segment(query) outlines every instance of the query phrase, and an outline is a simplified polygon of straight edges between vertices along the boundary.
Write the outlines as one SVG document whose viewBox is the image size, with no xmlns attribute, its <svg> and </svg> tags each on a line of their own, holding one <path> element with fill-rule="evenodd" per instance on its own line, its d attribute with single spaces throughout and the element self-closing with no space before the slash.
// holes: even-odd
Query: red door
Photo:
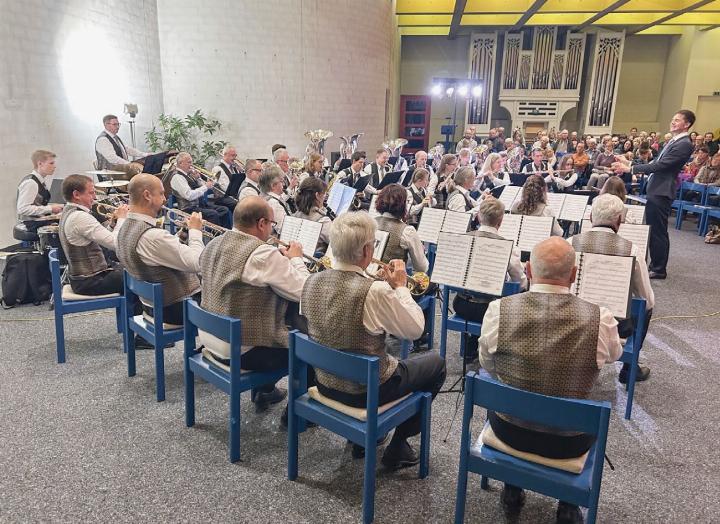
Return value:
<svg viewBox="0 0 720 524">
<path fill-rule="evenodd" d="M 408 144 L 403 148 L 403 153 L 414 153 L 421 149 L 427 152 L 430 129 L 430 115 L 431 97 L 427 96 L 401 95 L 400 112 L 400 137 L 408 140 Z"/>
</svg>

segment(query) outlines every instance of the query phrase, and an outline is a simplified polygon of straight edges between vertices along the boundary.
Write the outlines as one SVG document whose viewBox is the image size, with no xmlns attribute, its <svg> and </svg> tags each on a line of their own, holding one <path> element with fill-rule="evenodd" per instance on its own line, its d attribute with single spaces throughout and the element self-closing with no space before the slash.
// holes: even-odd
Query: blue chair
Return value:
<svg viewBox="0 0 720 524">
<path fill-rule="evenodd" d="M 708 185 L 704 184 L 699 184 L 691 182 L 683 182 L 680 187 L 678 199 L 674 201 L 672 207 L 677 210 L 675 229 L 681 229 L 682 222 L 686 213 L 695 213 L 701 218 L 705 207 L 704 205 L 706 198 Z M 696 192 L 700 193 L 700 198 L 698 202 L 694 201 L 686 200 L 688 192 Z M 698 230 L 701 230 L 700 225 L 701 220 L 698 220 Z"/>
<path fill-rule="evenodd" d="M 464 319 L 457 314 L 449 316 L 449 297 L 451 291 L 464 293 L 473 295 L 473 293 L 466 290 L 449 286 L 443 286 L 442 299 L 442 311 L 440 341 L 440 354 L 444 359 L 446 355 L 447 331 L 457 331 L 461 333 L 480 336 L 482 323 Z M 503 288 L 503 296 L 509 296 L 520 292 L 520 284 L 513 282 L 506 282 Z M 461 343 L 460 354 L 464 356 L 465 346 L 465 337 L 461 337 Z"/>
<path fill-rule="evenodd" d="M 57 248 L 49 251 L 49 262 L 52 279 L 57 361 L 64 364 L 66 360 L 64 325 L 64 315 L 68 314 L 114 308 L 116 312 L 116 321 L 118 333 L 124 333 L 124 321 L 123 310 L 125 303 L 125 298 L 119 294 L 114 294 L 98 296 L 80 295 L 74 293 L 69 285 L 63 286 L 61 282 L 61 274 Z"/>
<path fill-rule="evenodd" d="M 642 347 L 644 327 L 647 321 L 646 304 L 646 300 L 641 298 L 633 298 L 631 306 L 631 315 L 635 322 L 635 327 L 632 335 L 627 339 L 623 348 L 623 353 L 619 360 L 624 363 L 629 365 L 630 369 L 626 385 L 627 397 L 625 414 L 624 418 L 630 420 L 632 410 L 636 378 L 640 351 Z"/>
<path fill-rule="evenodd" d="M 365 448 L 364 482 L 363 489 L 363 523 L 373 522 L 374 514 L 376 443 L 379 435 L 383 435 L 414 415 L 421 414 L 422 423 L 419 477 L 426 478 L 429 468 L 430 422 L 431 412 L 431 394 L 426 392 L 415 392 L 386 410 L 379 413 L 378 399 L 379 389 L 379 357 L 372 357 L 335 350 L 318 344 L 296 330 L 290 335 L 289 376 L 288 462 L 288 480 L 296 480 L 298 473 L 298 437 L 307 421 L 313 422 Z M 307 389 L 307 365 L 326 371 L 344 379 L 367 385 L 366 421 L 342 413 L 310 398 Z"/>
<path fill-rule="evenodd" d="M 720 196 L 720 187 L 714 186 L 710 186 L 707 190 L 703 204 L 706 206 L 701 216 L 699 230 L 699 235 L 704 236 L 708 233 L 710 218 L 715 218 L 720 219 L 720 207 L 710 204 L 711 197 Z"/>
<path fill-rule="evenodd" d="M 436 297 L 433 295 L 424 295 L 417 302 L 423 312 L 428 311 L 426 318 L 426 323 L 424 331 L 428 333 L 428 350 L 432 350 L 434 345 L 434 334 Z M 427 274 L 431 276 L 434 265 L 436 254 L 436 244 L 427 244 L 427 255 L 429 266 Z M 401 359 L 408 359 L 410 345 L 413 341 L 405 340 L 401 340 Z"/>
<path fill-rule="evenodd" d="M 269 372 L 241 372 L 241 320 L 212 313 L 201 308 L 191 299 L 186 299 L 184 303 L 184 352 L 186 425 L 191 428 L 195 423 L 195 390 L 194 379 L 196 375 L 210 383 L 230 396 L 230 416 L 229 421 L 230 443 L 229 458 L 231 463 L 240 460 L 240 428 L 241 414 L 240 407 L 241 393 L 263 385 L 276 382 L 287 375 L 287 368 Z M 229 344 L 231 360 L 229 372 L 207 361 L 196 348 L 196 339 L 199 329 Z"/>
<path fill-rule="evenodd" d="M 128 377 L 136 376 L 136 363 L 134 335 L 136 333 L 154 346 L 156 375 L 156 393 L 158 402 L 165 401 L 164 347 L 168 344 L 174 343 L 183 339 L 184 329 L 180 326 L 165 325 L 163 321 L 163 298 L 162 285 L 136 280 L 125 270 L 124 275 L 125 312 L 123 314 L 125 321 L 125 350 L 127 354 L 128 370 Z M 152 320 L 142 315 L 131 316 L 139 298 L 143 299 L 146 304 L 153 308 L 154 315 Z"/>
<path fill-rule="evenodd" d="M 481 489 L 488 489 L 488 477 L 574 504 L 588 508 L 587 523 L 593 524 L 596 520 L 603 470 L 603 463 L 611 409 L 609 403 L 551 397 L 522 390 L 503 384 L 484 374 L 467 373 L 456 503 L 455 524 L 461 524 L 464 520 L 468 471 L 481 475 Z M 590 450 L 583 469 L 578 475 L 517 458 L 484 445 L 473 445 L 471 441 L 470 426 L 475 406 L 514 416 L 532 422 L 554 427 L 559 430 L 580 432 L 596 435 L 596 442 Z"/>
</svg>

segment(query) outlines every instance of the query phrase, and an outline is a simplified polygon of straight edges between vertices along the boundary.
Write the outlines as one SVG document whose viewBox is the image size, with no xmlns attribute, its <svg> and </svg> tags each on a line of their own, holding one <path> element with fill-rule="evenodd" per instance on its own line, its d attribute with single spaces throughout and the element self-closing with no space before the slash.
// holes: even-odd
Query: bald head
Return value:
<svg viewBox="0 0 720 524">
<path fill-rule="evenodd" d="M 139 173 L 130 180 L 128 187 L 129 196 L 131 205 L 142 205 L 145 201 L 146 191 L 152 193 L 158 189 L 163 190 L 162 182 L 159 178 L 153 175 L 145 173 Z"/>
<path fill-rule="evenodd" d="M 533 284 L 550 284 L 568 287 L 574 282 L 576 270 L 575 252 L 571 244 L 559 237 L 554 236 L 537 244 L 533 249 L 526 270 Z"/>
<path fill-rule="evenodd" d="M 234 211 L 233 216 L 234 227 L 241 230 L 245 231 L 256 227 L 259 220 L 265 218 L 269 220 L 273 220 L 273 212 L 266 200 L 258 196 L 249 196 L 240 201 L 237 205 Z"/>
</svg>

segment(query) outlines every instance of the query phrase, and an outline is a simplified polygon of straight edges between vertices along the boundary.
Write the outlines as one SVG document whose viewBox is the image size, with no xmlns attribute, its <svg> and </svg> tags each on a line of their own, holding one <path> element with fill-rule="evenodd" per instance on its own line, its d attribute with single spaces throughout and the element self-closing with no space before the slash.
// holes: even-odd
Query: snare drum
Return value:
<svg viewBox="0 0 720 524">
<path fill-rule="evenodd" d="M 59 225 L 48 225 L 40 227 L 37 231 L 39 239 L 40 251 L 45 252 L 55 248 L 61 251 L 61 247 L 59 235 Z"/>
</svg>

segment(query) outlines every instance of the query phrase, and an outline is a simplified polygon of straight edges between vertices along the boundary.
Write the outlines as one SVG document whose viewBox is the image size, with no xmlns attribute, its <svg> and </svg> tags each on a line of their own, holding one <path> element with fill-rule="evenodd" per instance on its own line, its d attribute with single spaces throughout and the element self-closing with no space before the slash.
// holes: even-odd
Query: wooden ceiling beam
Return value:
<svg viewBox="0 0 720 524">
<path fill-rule="evenodd" d="M 684 9 L 678 10 L 649 24 L 647 24 L 631 30 L 627 32 L 628 35 L 632 35 L 650 28 L 663 23 L 674 18 L 678 16 L 692 11 L 712 2 L 713 0 L 703 0 L 692 4 Z"/>
<path fill-rule="evenodd" d="M 454 40 L 456 37 L 460 26 L 461 20 L 468 0 L 456 0 L 451 23 L 448 35 L 448 40 Z"/>
<path fill-rule="evenodd" d="M 546 0 L 535 0 L 533 4 L 521 17 L 512 27 L 509 31 L 516 31 L 523 27 L 526 22 L 543 6 Z"/>
</svg>

